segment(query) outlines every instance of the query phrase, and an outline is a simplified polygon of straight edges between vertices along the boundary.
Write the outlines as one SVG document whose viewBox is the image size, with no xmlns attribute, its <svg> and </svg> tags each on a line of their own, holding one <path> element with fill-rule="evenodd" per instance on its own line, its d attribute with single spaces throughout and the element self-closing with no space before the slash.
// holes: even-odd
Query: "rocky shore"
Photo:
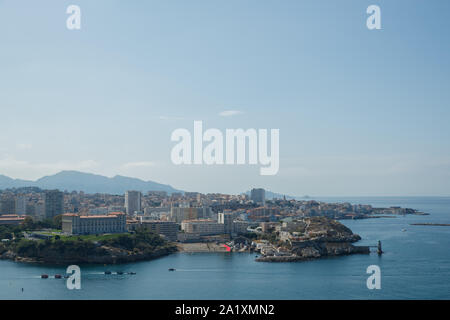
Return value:
<svg viewBox="0 0 450 320">
<path fill-rule="evenodd" d="M 269 244 L 262 246 L 260 250 L 262 255 L 255 260 L 259 262 L 295 262 L 321 258 L 326 257 L 339 256 L 355 254 L 369 254 L 371 249 L 367 246 L 356 246 L 352 244 L 361 240 L 360 236 L 355 234 L 348 228 L 339 222 L 335 220 L 323 217 L 315 217 L 313 218 L 306 218 L 288 223 L 280 227 L 276 240 Z"/>
<path fill-rule="evenodd" d="M 83 256 L 79 255 L 65 255 L 63 256 L 59 255 L 40 257 L 27 257 L 21 256 L 10 250 L 6 251 L 0 255 L 0 259 L 11 260 L 17 262 L 58 265 L 81 264 L 118 264 L 152 260 L 171 254 L 177 251 L 176 247 L 173 247 L 157 249 L 151 253 L 137 252 L 130 251 L 118 248 L 102 247 L 104 251 L 102 255 L 87 255 Z"/>
<path fill-rule="evenodd" d="M 47 264 L 59 265 L 80 264 L 116 264 L 134 262 L 154 259 L 171 254 L 178 250 L 176 246 L 146 229 L 138 229 L 135 233 L 119 234 L 113 237 L 107 237 L 99 236 L 83 238 L 64 237 L 44 240 L 40 240 L 21 238 L 17 238 L 0 244 L 0 259 L 6 259 L 21 262 Z"/>
<path fill-rule="evenodd" d="M 348 255 L 355 254 L 369 254 L 371 249 L 367 246 L 355 246 L 351 244 L 347 243 L 315 243 L 300 249 L 293 250 L 292 255 L 286 256 L 263 256 L 256 258 L 256 261 L 261 262 L 295 262 L 306 261 L 321 258 L 327 257 Z"/>
</svg>

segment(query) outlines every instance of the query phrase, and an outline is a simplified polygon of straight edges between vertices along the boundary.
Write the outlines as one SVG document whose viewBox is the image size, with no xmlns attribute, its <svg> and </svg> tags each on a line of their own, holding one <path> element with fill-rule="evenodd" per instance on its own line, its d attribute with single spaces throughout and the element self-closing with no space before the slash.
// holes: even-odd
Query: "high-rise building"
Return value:
<svg viewBox="0 0 450 320">
<path fill-rule="evenodd" d="M 264 206 L 265 204 L 265 190 L 261 188 L 257 189 L 252 189 L 251 192 L 251 200 L 255 203 L 259 205 Z"/>
<path fill-rule="evenodd" d="M 14 215 L 15 213 L 15 200 L 13 196 L 11 195 L 4 195 L 0 200 L 0 214 L 7 215 Z"/>
<path fill-rule="evenodd" d="M 31 216 L 36 216 L 36 208 L 34 204 L 30 203 L 29 202 L 26 206 L 26 215 Z"/>
<path fill-rule="evenodd" d="M 126 212 L 128 215 L 133 214 L 136 212 L 141 212 L 141 192 L 137 191 L 127 191 L 125 194 L 125 206 Z"/>
<path fill-rule="evenodd" d="M 35 218 L 39 220 L 41 220 L 45 219 L 45 203 L 43 202 L 39 202 L 34 205 L 35 209 Z"/>
<path fill-rule="evenodd" d="M 27 197 L 24 195 L 17 195 L 15 201 L 15 213 L 18 215 L 26 215 L 27 203 Z"/>
<path fill-rule="evenodd" d="M 225 213 L 219 213 L 218 216 L 218 223 L 224 225 L 224 233 L 229 234 L 233 233 L 233 214 L 228 212 L 223 212 Z"/>
<path fill-rule="evenodd" d="M 59 215 L 63 214 L 64 208 L 64 197 L 63 193 L 58 190 L 52 190 L 48 191 L 45 191 L 44 198 L 45 214 L 45 218 L 50 218 L 50 219 L 58 215 Z"/>
</svg>

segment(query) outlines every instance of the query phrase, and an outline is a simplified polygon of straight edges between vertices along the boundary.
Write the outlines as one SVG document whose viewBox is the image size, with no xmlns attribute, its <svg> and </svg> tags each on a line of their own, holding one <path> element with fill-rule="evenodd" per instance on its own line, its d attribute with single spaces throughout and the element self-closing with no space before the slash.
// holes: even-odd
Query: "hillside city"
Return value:
<svg viewBox="0 0 450 320">
<path fill-rule="evenodd" d="M 254 189 L 248 194 L 233 195 L 219 194 L 204 194 L 193 192 L 168 193 L 164 191 L 149 191 L 145 193 L 138 191 L 127 191 L 124 195 L 102 194 L 90 194 L 74 191 L 44 190 L 34 187 L 2 190 L 0 204 L 0 224 L 21 224 L 27 216 L 36 221 L 44 221 L 62 215 L 62 234 L 71 235 L 79 235 L 119 233 L 131 232 L 141 225 L 146 227 L 170 241 L 183 243 L 196 242 L 222 242 L 229 241 L 240 235 L 272 233 L 277 230 L 277 236 L 285 239 L 296 237 L 289 233 L 289 224 L 308 217 L 326 217 L 332 219 L 359 219 L 377 217 L 381 215 L 418 214 L 417 210 L 397 207 L 385 208 L 375 208 L 369 205 L 342 203 L 327 203 L 309 200 L 266 199 L 265 189 Z M 34 232 L 35 237 L 45 237 L 45 233 Z"/>
</svg>

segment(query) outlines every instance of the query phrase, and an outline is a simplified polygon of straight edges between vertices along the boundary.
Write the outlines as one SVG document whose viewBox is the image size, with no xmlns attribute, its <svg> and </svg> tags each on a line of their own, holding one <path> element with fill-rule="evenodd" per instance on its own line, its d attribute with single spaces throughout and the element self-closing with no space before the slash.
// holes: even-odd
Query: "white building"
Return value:
<svg viewBox="0 0 450 320">
<path fill-rule="evenodd" d="M 197 234 L 201 236 L 214 235 L 224 234 L 224 225 L 220 224 L 213 220 L 207 219 L 202 219 L 198 220 L 186 220 L 181 223 L 181 228 L 185 233 L 192 234 Z"/>
<path fill-rule="evenodd" d="M 62 217 L 62 229 L 65 233 L 77 235 L 97 234 L 112 233 L 126 233 L 126 215 L 120 212 L 105 215 L 88 215 L 84 216 L 76 214 L 64 214 Z"/>
<path fill-rule="evenodd" d="M 218 223 L 224 225 L 224 231 L 226 234 L 230 234 L 233 233 L 233 214 L 228 212 L 224 212 L 226 213 L 219 213 L 218 216 Z"/>
<path fill-rule="evenodd" d="M 209 207 L 172 207 L 171 210 L 170 216 L 170 220 L 176 222 L 176 223 L 180 223 L 185 220 L 206 219 L 210 218 L 212 214 L 211 208 Z"/>
</svg>

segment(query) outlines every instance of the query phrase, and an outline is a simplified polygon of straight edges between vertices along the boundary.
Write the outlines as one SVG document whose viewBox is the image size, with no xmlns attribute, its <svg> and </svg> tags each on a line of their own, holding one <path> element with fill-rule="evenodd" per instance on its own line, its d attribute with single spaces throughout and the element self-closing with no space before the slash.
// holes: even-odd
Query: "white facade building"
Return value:
<svg viewBox="0 0 450 320">
<path fill-rule="evenodd" d="M 70 234 L 79 235 L 96 234 L 113 233 L 126 233 L 126 215 L 122 213 L 112 213 L 107 215 L 88 215 L 84 216 L 75 214 L 64 214 L 62 217 L 62 228 L 63 232 Z"/>
</svg>

